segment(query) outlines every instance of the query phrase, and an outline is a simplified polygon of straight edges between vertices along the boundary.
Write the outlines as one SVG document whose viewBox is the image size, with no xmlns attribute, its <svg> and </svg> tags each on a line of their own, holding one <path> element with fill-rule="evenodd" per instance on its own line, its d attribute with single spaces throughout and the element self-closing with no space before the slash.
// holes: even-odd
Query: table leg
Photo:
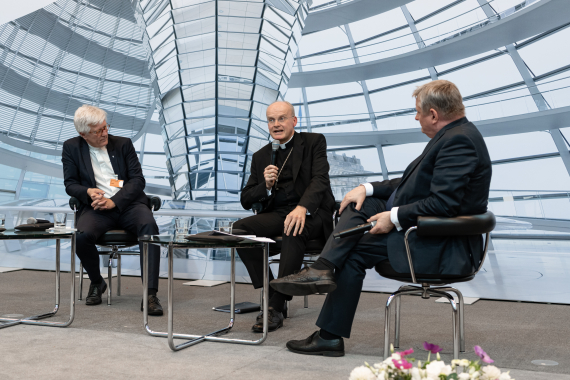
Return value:
<svg viewBox="0 0 570 380">
<path fill-rule="evenodd" d="M 59 309 L 60 297 L 60 258 L 61 244 L 60 239 L 56 239 L 56 269 L 55 300 L 55 305 L 53 311 L 43 314 L 33 316 L 19 320 L 7 318 L 0 319 L 0 321 L 6 321 L 9 323 L 0 324 L 0 328 L 7 327 L 21 323 L 24 324 L 45 326 L 60 327 L 67 327 L 73 322 L 75 313 L 75 242 L 76 244 L 75 234 L 73 234 L 71 238 L 71 289 L 70 318 L 65 322 L 43 322 L 39 320 L 51 317 L 55 315 Z"/>
</svg>

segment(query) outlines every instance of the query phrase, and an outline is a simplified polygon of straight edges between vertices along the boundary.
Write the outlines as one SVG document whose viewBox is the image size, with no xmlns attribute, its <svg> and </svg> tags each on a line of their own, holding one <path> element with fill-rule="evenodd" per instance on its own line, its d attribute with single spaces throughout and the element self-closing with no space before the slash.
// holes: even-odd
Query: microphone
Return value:
<svg viewBox="0 0 570 380">
<path fill-rule="evenodd" d="M 280 146 L 280 144 L 279 140 L 273 140 L 272 143 L 272 148 L 271 165 L 275 165 L 277 152 Z"/>
<path fill-rule="evenodd" d="M 363 233 L 368 231 L 373 228 L 376 224 L 377 223 L 376 221 L 372 221 L 372 222 L 364 224 L 362 224 L 352 228 L 344 230 L 338 233 L 333 234 L 334 239 L 338 239 L 359 234 L 363 234 Z"/>
<path fill-rule="evenodd" d="M 47 220 L 41 219 L 37 219 L 33 217 L 29 217 L 27 220 L 27 224 L 31 224 L 46 223 L 51 223 Z"/>
</svg>

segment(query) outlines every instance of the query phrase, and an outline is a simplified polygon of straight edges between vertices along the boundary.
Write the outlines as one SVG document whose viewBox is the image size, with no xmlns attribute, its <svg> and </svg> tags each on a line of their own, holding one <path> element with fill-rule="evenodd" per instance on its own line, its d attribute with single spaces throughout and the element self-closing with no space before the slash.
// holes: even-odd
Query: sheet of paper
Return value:
<svg viewBox="0 0 570 380">
<path fill-rule="evenodd" d="M 248 238 L 251 240 L 258 241 L 258 242 L 271 243 L 275 243 L 275 241 L 269 238 L 263 237 L 256 237 L 252 238 Z"/>
<path fill-rule="evenodd" d="M 194 280 L 196 281 L 192 281 L 184 283 L 182 285 L 199 286 L 206 287 L 210 287 L 226 283 L 229 281 L 206 280 Z"/>
</svg>

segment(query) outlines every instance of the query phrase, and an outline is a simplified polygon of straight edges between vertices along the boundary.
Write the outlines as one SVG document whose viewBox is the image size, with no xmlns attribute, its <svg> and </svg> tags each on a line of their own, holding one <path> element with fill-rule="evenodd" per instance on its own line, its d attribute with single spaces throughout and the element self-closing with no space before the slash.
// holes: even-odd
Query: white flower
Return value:
<svg viewBox="0 0 570 380">
<path fill-rule="evenodd" d="M 352 370 L 352 371 L 349 377 L 349 380 L 376 380 L 376 377 L 368 367 L 364 366 L 359 366 Z"/>
<path fill-rule="evenodd" d="M 459 374 L 458 377 L 459 380 L 470 380 L 471 378 L 471 376 L 467 373 L 464 372 L 464 373 Z"/>
<path fill-rule="evenodd" d="M 412 380 L 422 380 L 422 376 L 419 368 L 415 367 L 414 366 L 411 370 Z"/>
<path fill-rule="evenodd" d="M 500 375 L 498 379 L 501 380 L 512 380 L 512 378 L 510 376 L 509 372 L 505 372 Z"/>
<path fill-rule="evenodd" d="M 487 366 L 482 368 L 482 374 L 481 379 L 484 380 L 496 380 L 501 376 L 501 372 L 497 367 L 490 365 Z"/>
<path fill-rule="evenodd" d="M 471 379 L 479 379 L 481 375 L 478 371 L 471 372 L 470 370 Z"/>
<path fill-rule="evenodd" d="M 451 366 L 447 365 L 442 361 L 434 361 L 432 362 L 426 366 L 426 370 L 428 377 L 433 378 L 438 378 L 439 374 L 448 375 L 452 372 Z"/>
</svg>

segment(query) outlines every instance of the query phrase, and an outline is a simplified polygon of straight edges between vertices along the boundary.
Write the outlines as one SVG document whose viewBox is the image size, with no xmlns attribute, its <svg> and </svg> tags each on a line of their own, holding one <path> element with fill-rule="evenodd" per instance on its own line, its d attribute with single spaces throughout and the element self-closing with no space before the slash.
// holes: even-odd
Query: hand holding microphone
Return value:
<svg viewBox="0 0 570 380">
<path fill-rule="evenodd" d="M 372 221 L 372 222 L 359 225 L 355 227 L 344 230 L 333 234 L 334 239 L 338 239 L 347 237 L 355 235 L 363 234 L 366 232 L 370 230 L 376 225 L 376 221 Z"/>
<path fill-rule="evenodd" d="M 279 148 L 280 144 L 278 140 L 273 140 L 272 145 L 272 154 L 271 158 L 270 165 L 265 168 L 264 172 L 264 176 L 266 184 L 266 189 L 271 189 L 275 183 L 278 175 L 278 170 L 277 166 L 275 166 L 277 151 Z"/>
</svg>

